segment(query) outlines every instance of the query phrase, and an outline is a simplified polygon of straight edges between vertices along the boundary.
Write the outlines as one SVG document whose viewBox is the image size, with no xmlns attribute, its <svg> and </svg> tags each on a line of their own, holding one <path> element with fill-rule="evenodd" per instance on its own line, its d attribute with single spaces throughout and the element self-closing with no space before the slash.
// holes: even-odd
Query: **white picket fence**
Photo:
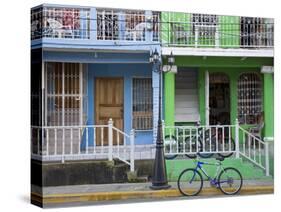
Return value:
<svg viewBox="0 0 281 212">
<path fill-rule="evenodd" d="M 134 172 L 134 146 L 135 148 L 134 139 L 135 137 L 134 130 L 131 130 L 130 135 L 127 134 L 113 126 L 113 122 L 110 118 L 107 125 L 96 125 L 74 126 L 45 126 L 43 127 L 31 126 L 31 154 L 33 159 L 44 161 L 59 161 L 63 162 L 71 160 L 103 159 L 107 159 L 111 161 L 116 158 L 124 162 L 130 166 L 130 170 Z"/>
<path fill-rule="evenodd" d="M 264 170 L 267 176 L 269 175 L 269 154 L 268 143 L 263 141 L 246 130 L 239 125 L 238 121 L 237 119 L 235 125 L 219 125 L 197 126 L 167 126 L 163 125 L 164 151 L 166 156 L 181 155 L 193 156 L 198 155 L 209 155 L 214 154 L 229 155 L 233 154 L 237 159 L 241 156 L 255 165 Z"/>
</svg>

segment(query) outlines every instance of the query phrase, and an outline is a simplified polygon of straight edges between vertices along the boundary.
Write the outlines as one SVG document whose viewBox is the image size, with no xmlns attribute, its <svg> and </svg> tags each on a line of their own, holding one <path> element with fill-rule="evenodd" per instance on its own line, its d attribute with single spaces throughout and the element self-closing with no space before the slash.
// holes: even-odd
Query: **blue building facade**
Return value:
<svg viewBox="0 0 281 212">
<path fill-rule="evenodd" d="M 155 128 L 158 115 L 158 107 L 159 77 L 157 73 L 153 72 L 153 67 L 149 61 L 150 53 L 156 49 L 160 52 L 159 23 L 159 13 L 151 11 L 130 11 L 114 9 L 44 4 L 31 9 L 31 51 L 41 51 L 42 57 L 41 71 L 37 66 L 42 82 L 42 98 L 40 104 L 42 115 L 39 125 L 50 127 L 55 126 L 78 126 L 107 124 L 109 118 L 113 119 L 113 125 L 129 135 L 131 129 L 135 128 L 135 144 L 153 144 L 155 137 Z M 89 132 L 89 140 L 87 145 L 94 145 L 93 132 Z"/>
</svg>

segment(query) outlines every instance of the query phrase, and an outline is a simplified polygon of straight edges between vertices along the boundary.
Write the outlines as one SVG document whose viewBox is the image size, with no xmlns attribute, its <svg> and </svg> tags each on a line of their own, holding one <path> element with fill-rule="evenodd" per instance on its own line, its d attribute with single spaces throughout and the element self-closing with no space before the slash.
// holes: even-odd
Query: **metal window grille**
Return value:
<svg viewBox="0 0 281 212">
<path fill-rule="evenodd" d="M 98 10 L 97 13 L 97 39 L 100 40 L 117 40 L 119 35 L 118 26 L 118 12 L 113 10 Z"/>
<path fill-rule="evenodd" d="M 87 91 L 85 88 L 83 89 L 83 73 L 79 63 L 51 63 L 47 62 L 49 63 L 45 63 L 46 77 L 46 109 L 47 107 L 46 121 L 48 126 L 63 126 L 82 125 L 86 118 L 85 116 L 87 111 L 83 110 L 83 104 L 87 104 L 86 98 L 87 96 Z M 86 73 L 84 75 L 86 78 Z"/>
<path fill-rule="evenodd" d="M 152 112 L 153 108 L 152 93 L 152 79 L 150 78 L 134 78 L 133 81 L 133 128 L 137 130 L 149 130 L 153 128 L 153 117 Z"/>
<path fill-rule="evenodd" d="M 145 16 L 144 11 L 127 11 L 125 15 L 125 34 L 126 40 L 133 40 L 144 41 L 145 39 L 146 24 L 146 20 Z"/>
<path fill-rule="evenodd" d="M 153 41 L 158 41 L 160 40 L 159 36 L 160 24 L 160 13 L 158 12 L 152 12 L 153 20 L 152 19 L 153 24 L 152 22 L 153 25 L 152 27 L 153 33 Z"/>
<path fill-rule="evenodd" d="M 252 46 L 273 46 L 273 20 L 271 19 L 258 18 L 250 17 L 241 17 L 240 20 L 241 24 L 240 26 L 241 36 L 240 43 L 241 41 L 241 46 L 247 47 Z"/>
<path fill-rule="evenodd" d="M 64 8 L 46 7 L 41 8 L 37 9 L 31 11 L 31 40 L 36 39 L 44 37 L 55 38 L 61 38 L 82 39 L 89 39 L 90 35 L 90 10 L 81 8 L 77 9 L 78 8 Z"/>
<path fill-rule="evenodd" d="M 257 124 L 261 115 L 262 111 L 262 89 L 260 77 L 257 74 L 253 73 L 245 73 L 247 74 L 243 74 L 239 77 L 238 84 L 238 110 L 239 122 L 243 124 Z"/>
<path fill-rule="evenodd" d="M 218 17 L 217 15 L 197 14 L 192 14 L 192 30 L 195 42 L 195 43 L 206 46 L 213 45 L 215 45 L 218 41 L 217 42 L 218 36 Z"/>
<path fill-rule="evenodd" d="M 43 24 L 42 12 L 43 8 L 38 8 L 31 11 L 31 40 L 38 39 L 42 37 L 42 22 Z"/>
</svg>

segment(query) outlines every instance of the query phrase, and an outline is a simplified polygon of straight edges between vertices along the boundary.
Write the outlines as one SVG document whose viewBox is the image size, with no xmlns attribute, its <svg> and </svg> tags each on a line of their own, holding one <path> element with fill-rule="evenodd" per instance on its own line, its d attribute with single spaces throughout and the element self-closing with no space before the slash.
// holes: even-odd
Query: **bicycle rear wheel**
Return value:
<svg viewBox="0 0 281 212">
<path fill-rule="evenodd" d="M 183 171 L 182 171 L 180 175 L 179 176 L 177 184 L 178 184 L 178 188 L 182 195 L 187 196 L 195 196 L 201 192 L 203 185 L 203 179 L 201 174 L 195 169 L 187 169 Z"/>
<path fill-rule="evenodd" d="M 219 187 L 222 192 L 227 195 L 233 195 L 238 193 L 241 189 L 243 182 L 242 176 L 240 172 L 237 169 L 230 167 L 221 171 L 218 178 Z"/>
<path fill-rule="evenodd" d="M 224 144 L 225 148 L 224 146 L 224 148 L 227 152 L 229 150 L 234 151 L 235 149 L 235 142 L 231 137 L 230 141 L 230 143 L 228 139 L 227 138 Z M 229 157 L 233 155 L 233 152 L 228 152 L 230 153 L 218 153 L 218 155 L 224 158 L 225 158 Z M 221 147 L 223 144 L 219 144 L 219 150 L 223 148 Z"/>
<path fill-rule="evenodd" d="M 205 138 L 205 140 L 200 141 L 201 145 L 202 145 L 200 149 L 201 149 L 201 152 L 198 152 L 198 155 L 202 158 L 209 158 L 213 156 L 215 154 L 210 152 L 214 152 L 216 151 L 216 147 L 215 138 L 216 137 L 212 136 L 211 139 L 209 137 Z M 203 151 L 209 152 L 211 153 L 200 153 Z M 204 141 L 204 145 L 203 143 Z"/>
<path fill-rule="evenodd" d="M 190 140 L 188 139 L 191 139 L 187 137 L 185 140 L 185 150 L 187 153 L 190 152 L 189 154 L 185 154 L 187 157 L 192 159 L 197 157 L 197 152 L 203 151 L 202 150 L 202 143 L 198 138 L 197 142 L 195 137 L 194 137 Z"/>
</svg>

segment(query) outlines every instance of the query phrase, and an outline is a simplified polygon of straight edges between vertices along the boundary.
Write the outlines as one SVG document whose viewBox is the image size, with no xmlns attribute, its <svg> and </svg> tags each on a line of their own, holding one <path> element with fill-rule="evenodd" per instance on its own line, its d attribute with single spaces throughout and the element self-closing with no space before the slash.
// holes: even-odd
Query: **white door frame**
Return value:
<svg viewBox="0 0 281 212">
<path fill-rule="evenodd" d="M 208 70 L 206 70 L 205 75 L 205 121 L 206 123 L 204 124 L 208 126 L 209 124 L 209 110 L 210 112 L 209 103 L 209 74 Z"/>
</svg>

